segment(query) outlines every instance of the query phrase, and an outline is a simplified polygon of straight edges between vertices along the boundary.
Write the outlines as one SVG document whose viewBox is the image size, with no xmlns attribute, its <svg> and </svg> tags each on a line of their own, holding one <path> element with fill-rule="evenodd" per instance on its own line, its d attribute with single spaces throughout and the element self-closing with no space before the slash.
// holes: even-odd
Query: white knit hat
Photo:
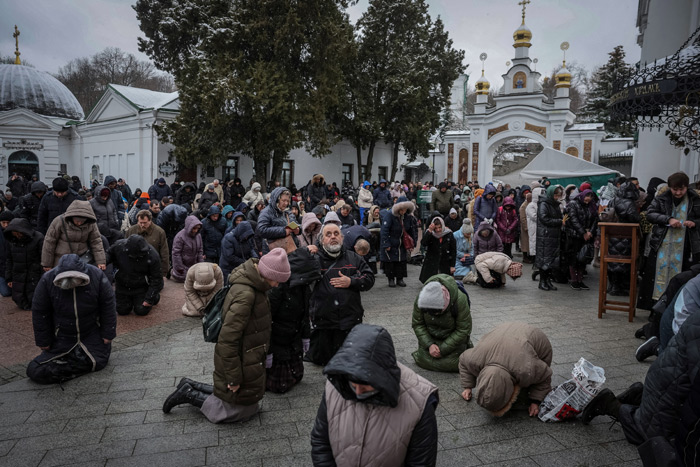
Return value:
<svg viewBox="0 0 700 467">
<path fill-rule="evenodd" d="M 420 309 L 429 310 L 445 310 L 449 306 L 450 300 L 449 291 L 438 281 L 433 281 L 426 284 L 419 293 L 417 304 Z"/>
</svg>

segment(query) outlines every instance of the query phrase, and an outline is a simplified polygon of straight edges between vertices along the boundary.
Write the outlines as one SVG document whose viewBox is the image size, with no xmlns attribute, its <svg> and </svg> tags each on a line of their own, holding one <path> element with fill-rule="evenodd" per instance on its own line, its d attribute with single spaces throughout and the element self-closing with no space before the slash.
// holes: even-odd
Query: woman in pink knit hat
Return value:
<svg viewBox="0 0 700 467">
<path fill-rule="evenodd" d="M 183 377 L 176 390 L 165 401 L 163 411 L 168 414 L 174 406 L 185 403 L 197 406 L 212 423 L 245 421 L 258 413 L 258 403 L 265 393 L 265 362 L 270 341 L 271 327 L 270 307 L 266 295 L 267 291 L 287 281 L 291 274 L 286 252 L 281 248 L 275 248 L 259 259 L 253 257 L 232 271 L 228 279 L 230 288 L 224 302 L 221 319 L 222 327 L 215 347 L 213 385 L 199 383 Z"/>
</svg>

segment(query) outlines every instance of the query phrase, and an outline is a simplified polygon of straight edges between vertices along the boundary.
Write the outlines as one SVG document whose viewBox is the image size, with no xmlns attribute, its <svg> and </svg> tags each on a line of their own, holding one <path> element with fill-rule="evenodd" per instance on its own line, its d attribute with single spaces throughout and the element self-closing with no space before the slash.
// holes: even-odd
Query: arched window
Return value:
<svg viewBox="0 0 700 467">
<path fill-rule="evenodd" d="M 90 174 L 91 180 L 98 180 L 99 182 L 100 170 L 99 165 L 93 165 L 91 169 L 91 176 Z"/>
<path fill-rule="evenodd" d="M 527 77 L 525 73 L 521 71 L 515 74 L 513 78 L 513 89 L 522 89 L 526 88 L 527 84 Z"/>
<path fill-rule="evenodd" d="M 579 153 L 578 148 L 574 147 L 569 147 L 566 149 L 566 153 L 573 156 L 578 158 L 579 157 Z"/>
<path fill-rule="evenodd" d="M 21 176 L 26 180 L 30 180 L 33 175 L 36 175 L 40 178 L 38 157 L 34 153 L 24 150 L 18 151 L 11 154 L 8 159 L 8 163 L 9 175 L 16 173 Z"/>
</svg>

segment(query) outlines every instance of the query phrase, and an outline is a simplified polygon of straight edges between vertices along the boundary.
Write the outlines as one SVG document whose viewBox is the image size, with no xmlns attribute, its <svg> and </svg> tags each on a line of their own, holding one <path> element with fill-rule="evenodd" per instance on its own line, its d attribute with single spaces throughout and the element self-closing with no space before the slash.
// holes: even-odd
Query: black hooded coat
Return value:
<svg viewBox="0 0 700 467">
<path fill-rule="evenodd" d="M 44 236 L 33 229 L 27 219 L 14 218 L 4 231 L 5 240 L 9 246 L 9 250 L 6 261 L 5 280 L 13 283 L 12 290 L 13 299 L 19 306 L 31 305 L 33 293 L 43 273 L 43 269 L 41 265 L 41 254 Z M 23 235 L 19 240 L 11 232 L 17 232 Z"/>
<path fill-rule="evenodd" d="M 37 221 L 39 210 L 39 208 L 42 198 L 48 190 L 47 186 L 42 181 L 38 181 L 32 183 L 30 192 L 19 199 L 19 217 L 28 219 L 33 229 L 37 227 Z M 41 197 L 36 194 L 42 192 L 44 193 Z"/>
<path fill-rule="evenodd" d="M 68 353 L 78 345 L 90 355 L 93 362 L 93 372 L 106 367 L 111 351 L 111 344 L 105 344 L 102 339 L 111 340 L 116 337 L 116 327 L 117 323 L 114 292 L 109 281 L 103 272 L 94 266 L 83 263 L 76 254 L 63 255 L 56 267 L 44 274 L 35 291 L 32 307 L 32 320 L 36 346 L 50 348 L 34 360 L 40 365 Z M 83 278 L 78 286 L 64 290 L 53 282 L 59 275 Z"/>
<path fill-rule="evenodd" d="M 159 293 L 164 287 L 163 277 L 161 271 L 161 260 L 157 251 L 140 235 L 133 235 L 126 239 L 117 241 L 109 250 L 109 258 L 117 270 L 115 277 L 117 293 L 132 294 L 145 293 L 145 301 L 151 304 L 157 303 Z"/>
</svg>

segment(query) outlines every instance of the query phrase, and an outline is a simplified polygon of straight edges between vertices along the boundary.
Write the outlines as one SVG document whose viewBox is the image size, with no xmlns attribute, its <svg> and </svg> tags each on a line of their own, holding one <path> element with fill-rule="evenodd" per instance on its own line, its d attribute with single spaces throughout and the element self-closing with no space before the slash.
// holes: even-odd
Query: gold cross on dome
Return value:
<svg viewBox="0 0 700 467">
<path fill-rule="evenodd" d="M 20 34 L 20 32 L 17 27 L 17 25 L 16 24 L 14 28 L 15 30 L 12 37 L 14 37 L 16 42 L 16 46 L 15 55 L 16 55 L 15 64 L 20 65 L 21 63 L 20 58 L 19 58 L 21 54 L 20 54 L 18 46 L 18 38 Z"/>
<path fill-rule="evenodd" d="M 526 6 L 531 3 L 531 0 L 522 0 L 517 4 L 522 6 L 522 18 L 523 24 L 524 24 L 526 12 Z"/>
</svg>

